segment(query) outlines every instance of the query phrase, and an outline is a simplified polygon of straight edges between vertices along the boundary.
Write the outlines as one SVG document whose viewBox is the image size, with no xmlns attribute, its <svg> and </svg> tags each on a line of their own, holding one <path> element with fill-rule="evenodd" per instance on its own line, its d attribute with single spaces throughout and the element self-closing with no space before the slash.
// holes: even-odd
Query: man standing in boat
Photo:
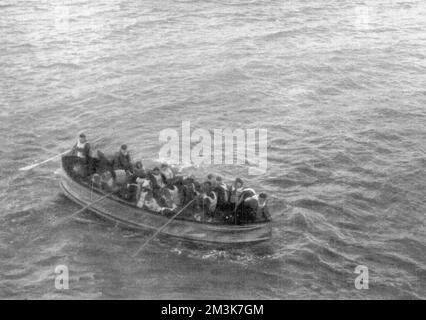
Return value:
<svg viewBox="0 0 426 320">
<path fill-rule="evenodd" d="M 79 136 L 77 143 L 73 146 L 71 154 L 78 157 L 79 159 L 83 160 L 84 163 L 87 164 L 89 160 L 91 150 L 91 146 L 90 145 L 87 141 L 86 135 L 82 132 Z"/>
<path fill-rule="evenodd" d="M 90 170 L 91 154 L 91 146 L 87 141 L 85 133 L 81 133 L 76 143 L 71 150 L 70 154 L 78 159 L 75 163 L 73 170 L 74 174 L 81 177 L 85 177 L 89 174 Z"/>
</svg>

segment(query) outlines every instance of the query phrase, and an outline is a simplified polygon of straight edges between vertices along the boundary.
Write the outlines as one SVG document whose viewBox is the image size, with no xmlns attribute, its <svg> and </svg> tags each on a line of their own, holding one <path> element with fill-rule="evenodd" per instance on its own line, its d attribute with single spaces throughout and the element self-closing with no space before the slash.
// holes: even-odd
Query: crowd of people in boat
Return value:
<svg viewBox="0 0 426 320">
<path fill-rule="evenodd" d="M 119 150 L 112 158 L 106 156 L 99 150 L 94 156 L 85 134 L 80 134 L 77 142 L 70 153 L 77 160 L 72 169 L 74 173 L 88 181 L 92 186 L 118 195 L 127 201 L 134 203 L 137 207 L 147 209 L 168 216 L 175 214 L 180 208 L 187 206 L 195 212 L 194 219 L 200 221 L 226 221 L 230 223 L 241 224 L 271 220 L 267 204 L 267 195 L 263 193 L 257 194 L 254 189 L 245 187 L 243 180 L 237 177 L 232 185 L 226 184 L 220 176 L 209 174 L 204 182 L 200 183 L 192 175 L 188 176 L 181 175 L 172 167 L 167 164 L 163 164 L 150 170 L 145 168 L 141 161 L 132 161 L 127 145 L 122 145 Z"/>
</svg>

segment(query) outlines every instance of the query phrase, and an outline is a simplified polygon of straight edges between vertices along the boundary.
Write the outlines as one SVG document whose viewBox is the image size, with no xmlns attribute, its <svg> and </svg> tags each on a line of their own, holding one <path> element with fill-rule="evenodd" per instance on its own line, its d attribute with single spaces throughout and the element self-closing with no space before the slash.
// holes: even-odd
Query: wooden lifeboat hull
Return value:
<svg viewBox="0 0 426 320">
<path fill-rule="evenodd" d="M 272 227 L 271 222 L 265 222 L 242 225 L 222 225 L 205 223 L 201 222 L 175 219 L 162 230 L 161 235 L 177 238 L 188 241 L 224 245 L 232 245 L 256 243 L 270 240 L 272 235 Z M 156 231 L 166 224 L 169 219 L 159 214 L 143 209 L 137 207 L 113 195 L 91 205 L 88 210 L 101 217 L 119 224 L 127 228 L 138 230 L 151 231 Z M 76 203 L 82 206 L 86 206 L 106 195 L 98 190 L 94 190 L 74 180 L 66 174 L 63 169 L 58 172 L 61 177 L 60 186 L 66 196 Z"/>
</svg>

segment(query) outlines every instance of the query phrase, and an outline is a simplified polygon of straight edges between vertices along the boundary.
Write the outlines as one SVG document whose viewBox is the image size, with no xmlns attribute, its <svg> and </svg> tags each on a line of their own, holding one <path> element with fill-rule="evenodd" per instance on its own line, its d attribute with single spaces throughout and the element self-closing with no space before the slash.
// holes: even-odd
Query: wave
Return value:
<svg viewBox="0 0 426 320">
<path fill-rule="evenodd" d="M 16 5 L 12 4 L 0 4 L 0 9 L 3 9 L 16 7 Z"/>
<path fill-rule="evenodd" d="M 36 68 L 45 69 L 80 69 L 84 68 L 80 65 L 73 63 L 63 63 L 57 62 L 59 63 L 55 63 L 44 65 L 40 64 L 35 66 Z"/>
<path fill-rule="evenodd" d="M 308 209 L 312 211 L 321 213 L 325 215 L 335 215 L 340 217 L 355 218 L 355 214 L 347 209 L 340 206 L 332 205 L 322 201 L 315 199 L 310 199 L 306 198 L 304 199 L 298 200 L 291 203 L 294 207 L 304 208 Z"/>
</svg>

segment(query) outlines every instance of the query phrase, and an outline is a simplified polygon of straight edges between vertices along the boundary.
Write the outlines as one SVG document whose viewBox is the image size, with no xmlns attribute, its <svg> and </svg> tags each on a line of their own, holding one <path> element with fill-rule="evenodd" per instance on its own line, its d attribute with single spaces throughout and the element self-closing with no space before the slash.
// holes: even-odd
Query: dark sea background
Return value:
<svg viewBox="0 0 426 320">
<path fill-rule="evenodd" d="M 292 1 L 228 0 L 204 1 L 144 1 L 92 0 L 88 1 L 0 0 L 0 298 L 19 299 L 150 299 L 239 299 L 426 299 L 426 237 L 425 233 L 426 193 L 426 2 L 422 0 L 402 1 L 296 0 Z M 62 195 L 54 172 L 60 165 L 58 160 L 24 173 L 16 170 L 69 149 L 79 131 L 85 131 L 97 147 L 112 153 L 123 143 L 128 143 L 135 158 L 156 159 L 160 148 L 159 132 L 166 128 L 179 129 L 182 121 L 191 121 L 192 128 L 263 128 L 268 130 L 268 170 L 264 175 L 248 176 L 246 166 L 219 166 L 190 169 L 198 174 L 219 173 L 228 181 L 239 175 L 257 190 L 267 192 L 271 198 L 271 209 L 274 220 L 272 241 L 243 248 L 226 249 L 188 244 L 161 238 L 154 239 L 135 260 L 130 257 L 152 233 L 139 233 L 118 227 L 87 212 L 70 219 L 63 219 L 80 208 Z M 70 272 L 70 290 L 55 290 L 55 266 L 67 265 Z M 358 264 L 369 268 L 369 290 L 356 290 L 354 283 Z"/>
</svg>

